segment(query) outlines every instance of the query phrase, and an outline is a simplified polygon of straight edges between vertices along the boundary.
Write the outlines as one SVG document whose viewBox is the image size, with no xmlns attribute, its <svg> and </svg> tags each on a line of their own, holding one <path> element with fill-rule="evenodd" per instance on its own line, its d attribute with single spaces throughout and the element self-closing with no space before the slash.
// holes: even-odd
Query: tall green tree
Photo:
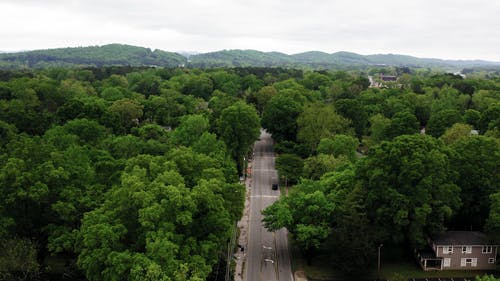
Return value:
<svg viewBox="0 0 500 281">
<path fill-rule="evenodd" d="M 472 127 L 472 126 L 466 124 L 460 123 L 456 123 L 449 128 L 448 128 L 440 138 L 445 144 L 450 145 L 459 140 L 463 138 L 467 138 L 471 135 Z"/>
<path fill-rule="evenodd" d="M 313 191 L 313 188 L 309 187 L 302 188 L 303 185 L 314 185 L 315 183 L 311 181 L 306 181 L 295 187 L 295 190 L 288 196 L 282 198 L 263 211 L 265 227 L 270 231 L 274 231 L 284 227 L 291 233 L 305 254 L 309 264 L 310 264 L 315 253 L 319 249 L 330 233 L 330 219 L 335 209 L 335 205 L 327 198 L 323 192 L 319 190 Z"/>
<path fill-rule="evenodd" d="M 376 144 L 382 141 L 382 140 L 386 140 L 389 138 L 389 134 L 388 130 L 389 130 L 391 124 L 391 120 L 390 119 L 385 117 L 381 114 L 376 114 L 370 118 L 370 123 L 371 125 L 369 130 L 370 132 L 370 142 L 374 144 Z"/>
<path fill-rule="evenodd" d="M 277 95 L 277 93 L 276 89 L 272 86 L 264 86 L 257 91 L 255 92 L 251 92 L 247 97 L 247 101 L 250 103 L 254 104 L 259 114 L 263 113 L 264 109 L 272 98 Z"/>
<path fill-rule="evenodd" d="M 292 184 L 297 183 L 301 176 L 303 171 L 304 162 L 302 158 L 297 155 L 293 154 L 288 154 L 284 153 L 286 154 L 281 154 L 277 157 L 275 162 L 276 168 L 281 178 L 285 178 L 287 182 Z"/>
<path fill-rule="evenodd" d="M 359 187 L 355 187 L 348 194 L 338 208 L 335 217 L 335 228 L 334 226 L 331 235 L 332 245 L 331 258 L 334 266 L 342 271 L 351 275 L 362 276 L 371 269 L 376 257 L 375 253 L 377 248 L 375 239 L 372 229 L 372 225 L 368 218 L 365 202 L 366 198 L 365 191 Z"/>
<path fill-rule="evenodd" d="M 271 99 L 264 109 L 262 120 L 262 125 L 266 130 L 272 134 L 274 140 L 279 142 L 285 140 L 295 141 L 297 136 L 297 119 L 302 109 L 301 105 L 291 97 L 281 94 L 279 94 L 271 98 Z"/>
<path fill-rule="evenodd" d="M 343 155 L 349 159 L 349 160 L 354 161 L 356 157 L 356 150 L 359 145 L 359 141 L 354 137 L 342 134 L 338 134 L 331 138 L 327 138 L 321 139 L 317 149 L 319 153 L 331 154 L 336 157 Z"/>
<path fill-rule="evenodd" d="M 440 137 L 444 133 L 446 129 L 452 126 L 453 124 L 463 122 L 460 113 L 456 110 L 450 109 L 452 110 L 444 110 L 433 113 L 431 115 L 427 125 L 426 132 L 427 133 L 435 137 Z"/>
<path fill-rule="evenodd" d="M 135 100 L 129 99 L 121 99 L 116 101 L 107 109 L 110 114 L 110 118 L 109 122 L 112 122 L 109 125 L 114 127 L 116 132 L 121 133 L 129 132 L 132 127 L 139 125 L 139 120 L 143 115 L 143 106 Z"/>
<path fill-rule="evenodd" d="M 243 157 L 248 153 L 251 146 L 260 134 L 260 121 L 255 108 L 243 102 L 238 102 L 233 105 L 223 110 L 220 117 L 217 122 L 219 135 L 226 144 L 233 158 L 237 162 L 238 171 L 241 175 L 244 166 L 243 161 Z"/>
<path fill-rule="evenodd" d="M 361 159 L 358 163 L 357 173 L 362 185 L 366 190 L 367 197 L 366 204 L 368 217 L 376 227 L 377 241 L 392 240 L 401 242 L 407 240 L 413 247 L 422 247 L 426 244 L 425 235 L 443 231 L 445 222 L 460 209 L 460 189 L 455 183 L 456 175 L 450 167 L 450 151 L 439 142 L 430 136 L 418 135 L 403 135 L 390 142 L 383 142 L 379 145 L 371 148 L 368 157 Z"/>
<path fill-rule="evenodd" d="M 486 220 L 485 229 L 494 242 L 498 243 L 499 240 L 500 242 L 500 192 L 496 192 L 496 193 L 490 195 L 490 212 L 487 219 Z"/>
<path fill-rule="evenodd" d="M 392 119 L 389 127 L 385 133 L 391 138 L 401 135 L 408 134 L 414 134 L 419 132 L 419 123 L 415 115 L 406 111 L 402 111 L 404 112 L 399 112 L 394 115 Z"/>
<path fill-rule="evenodd" d="M 463 206 L 460 210 L 456 220 L 458 224 L 465 228 L 482 229 L 489 213 L 490 205 L 490 195 L 498 191 L 500 179 L 500 172 L 498 162 L 500 158 L 500 146 L 497 140 L 488 137 L 480 136 L 470 136 L 458 140 L 452 144 L 452 148 L 456 151 L 451 159 L 451 166 L 458 174 L 457 184 L 461 189 L 461 199 Z"/>
<path fill-rule="evenodd" d="M 358 138 L 365 134 L 368 122 L 368 117 L 363 106 L 358 100 L 354 99 L 340 99 L 335 102 L 335 107 L 338 113 L 344 117 L 350 120 Z"/>
<path fill-rule="evenodd" d="M 193 95 L 195 97 L 203 98 L 204 100 L 208 100 L 214 89 L 213 81 L 206 75 L 191 75 L 187 80 L 182 86 L 182 93 L 189 95 Z"/>
<path fill-rule="evenodd" d="M 201 135 L 209 130 L 209 122 L 207 118 L 201 115 L 185 115 L 181 120 L 180 125 L 171 133 L 171 138 L 174 143 L 186 146 L 189 146 L 199 139 Z"/>
<path fill-rule="evenodd" d="M 333 171 L 339 168 L 348 164 L 349 162 L 348 158 L 344 156 L 336 157 L 332 155 L 319 153 L 321 154 L 309 157 L 304 161 L 303 176 L 308 179 L 318 180 L 325 174 Z"/>
<path fill-rule="evenodd" d="M 183 178 L 175 170 L 175 165 L 162 157 L 141 156 L 129 160 L 122 176 L 121 184 L 113 188 L 105 195 L 106 199 L 103 205 L 85 215 L 80 232 L 81 241 L 79 249 L 78 266 L 83 269 L 88 280 L 205 280 L 218 260 L 218 252 L 229 236 L 231 224 L 231 216 L 225 204 L 222 188 L 222 183 L 216 180 L 202 181 L 191 189 L 186 188 L 183 183 Z"/>
<path fill-rule="evenodd" d="M 298 139 L 309 146 L 312 152 L 316 151 L 317 146 L 322 138 L 326 138 L 331 137 L 337 134 L 342 134 L 348 132 L 350 124 L 350 121 L 336 113 L 333 107 L 328 105 L 312 104 L 305 108 L 297 120 L 298 129 L 298 133 L 297 135 Z"/>
</svg>

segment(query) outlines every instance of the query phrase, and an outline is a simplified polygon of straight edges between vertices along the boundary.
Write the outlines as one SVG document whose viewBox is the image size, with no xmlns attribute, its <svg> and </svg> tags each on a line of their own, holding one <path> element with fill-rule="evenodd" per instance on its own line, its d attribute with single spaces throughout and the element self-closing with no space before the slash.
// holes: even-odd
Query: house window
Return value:
<svg viewBox="0 0 500 281">
<path fill-rule="evenodd" d="M 463 246 L 462 249 L 462 253 L 464 254 L 468 254 L 472 253 L 472 246 Z"/>
<path fill-rule="evenodd" d="M 451 262 L 451 258 L 444 258 L 443 261 L 443 267 L 450 267 Z"/>
<path fill-rule="evenodd" d="M 461 267 L 466 267 L 464 266 L 470 265 L 472 267 L 476 267 L 477 265 L 477 258 L 462 258 L 461 261 Z"/>
<path fill-rule="evenodd" d="M 443 254 L 452 254 L 453 252 L 453 246 L 443 246 Z"/>
<path fill-rule="evenodd" d="M 483 246 L 482 251 L 482 253 L 488 254 L 486 253 L 492 253 L 492 248 L 494 247 L 490 246 Z"/>
<path fill-rule="evenodd" d="M 489 258 L 488 261 L 489 264 L 491 264 L 495 263 L 495 258 Z"/>
</svg>

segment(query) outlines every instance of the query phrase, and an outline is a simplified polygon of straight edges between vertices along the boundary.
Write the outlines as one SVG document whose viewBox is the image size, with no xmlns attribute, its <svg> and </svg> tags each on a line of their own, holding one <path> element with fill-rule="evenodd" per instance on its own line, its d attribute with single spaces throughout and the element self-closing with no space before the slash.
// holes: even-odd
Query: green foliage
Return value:
<svg viewBox="0 0 500 281">
<path fill-rule="evenodd" d="M 455 174 L 450 166 L 450 152 L 432 137 L 420 135 L 406 135 L 395 138 L 392 142 L 383 142 L 379 145 L 371 148 L 368 156 L 359 162 L 357 173 L 367 193 L 367 207 L 369 219 L 375 223 L 378 239 L 386 240 L 390 237 L 397 242 L 406 238 L 416 247 L 425 246 L 425 233 L 435 233 L 443 230 L 445 221 L 458 211 L 460 206 L 459 187 L 454 184 Z"/>
<path fill-rule="evenodd" d="M 211 79 L 205 75 L 201 75 L 197 76 L 192 74 L 188 79 L 182 88 L 182 93 L 207 100 L 208 100 L 213 91 L 213 83 Z"/>
<path fill-rule="evenodd" d="M 0 280 L 37 280 L 41 274 L 40 266 L 37 260 L 37 251 L 33 242 L 27 239 L 19 239 L 11 238 L 6 240 L 0 239 L 0 250 L 2 254 L 0 257 Z"/>
<path fill-rule="evenodd" d="M 277 157 L 275 162 L 276 168 L 281 178 L 285 177 L 288 182 L 292 184 L 298 182 L 303 171 L 304 161 L 298 156 L 294 154 L 282 154 Z"/>
<path fill-rule="evenodd" d="M 452 155 L 450 163 L 454 171 L 458 173 L 457 185 L 461 188 L 461 199 L 463 206 L 457 217 L 458 224 L 467 227 L 471 226 L 475 229 L 482 229 L 484 225 L 485 220 L 488 216 L 490 208 L 490 196 L 498 191 L 498 184 L 500 181 L 500 174 L 498 171 L 498 159 L 500 159 L 500 146 L 497 140 L 488 137 L 480 136 L 471 136 L 469 137 L 463 137 L 452 144 L 452 147 L 456 153 Z"/>
<path fill-rule="evenodd" d="M 277 92 L 275 88 L 271 86 L 266 86 L 261 88 L 256 92 L 250 92 L 250 93 L 247 97 L 247 101 L 250 103 L 254 104 L 257 110 L 260 114 L 262 114 L 267 105 L 272 98 L 277 95 Z"/>
<path fill-rule="evenodd" d="M 500 241 L 500 192 L 492 193 L 489 197 L 491 203 L 490 205 L 490 209 L 488 217 L 486 220 L 485 229 L 488 233 L 492 239 L 492 240 L 496 242 Z"/>
<path fill-rule="evenodd" d="M 349 129 L 350 121 L 337 114 L 333 108 L 333 107 L 326 105 L 313 104 L 305 108 L 304 110 L 297 119 L 298 131 L 297 138 L 311 148 L 311 152 L 315 151 L 321 139 L 331 137 L 337 134 L 347 133 Z"/>
<path fill-rule="evenodd" d="M 332 235 L 332 261 L 336 268 L 351 275 L 361 276 L 367 272 L 371 267 L 375 258 L 375 252 L 376 246 L 371 225 L 366 212 L 365 200 L 366 196 L 365 191 L 359 187 L 354 187 L 349 193 L 338 209 L 338 214 L 336 218 L 337 227 L 333 228 Z"/>
<path fill-rule="evenodd" d="M 464 114 L 463 119 L 465 123 L 470 125 L 474 128 L 478 128 L 479 126 L 479 122 L 481 117 L 481 113 L 478 111 L 473 109 L 469 109 L 464 112 Z"/>
<path fill-rule="evenodd" d="M 17 129 L 15 126 L 0 120 L 0 147 L 6 144 L 14 138 L 17 134 Z"/>
<path fill-rule="evenodd" d="M 108 109 L 110 116 L 110 122 L 115 122 L 115 131 L 121 133 L 130 131 L 131 128 L 139 123 L 139 118 L 143 117 L 143 106 L 138 103 L 137 101 L 125 98 L 115 101 Z"/>
<path fill-rule="evenodd" d="M 180 125 L 172 132 L 171 137 L 172 141 L 176 144 L 187 146 L 193 145 L 195 141 L 199 139 L 201 135 L 209 129 L 209 123 L 207 118 L 201 115 L 187 115 L 182 118 Z"/>
<path fill-rule="evenodd" d="M 217 274 L 215 264 L 225 258 L 227 241 L 233 224 L 242 214 L 245 190 L 238 182 L 238 171 L 244 171 L 243 159 L 260 132 L 258 113 L 262 114 L 262 125 L 273 135 L 280 179 L 297 185 L 290 190 L 290 199 L 281 199 L 268 219 L 271 228 L 289 227 L 293 237 L 308 258 L 319 252 L 329 252 L 334 268 L 353 273 L 353 268 L 370 268 L 373 251 L 380 242 L 408 241 L 419 247 L 426 236 L 442 229 L 483 229 L 494 239 L 498 239 L 498 170 L 498 81 L 492 72 L 489 77 L 472 74 L 466 79 L 421 70 L 392 68 L 366 70 L 371 73 L 393 73 L 399 75 L 402 88 L 367 88 L 367 79 L 361 70 L 304 72 L 300 70 L 275 68 L 241 68 L 213 70 L 115 67 L 72 69 L 55 68 L 37 71 L 0 71 L 0 240 L 17 252 L 10 252 L 13 264 L 23 256 L 42 265 L 49 255 L 65 262 L 64 271 L 76 278 L 94 280 L 204 280 Z M 319 66 L 318 57 L 357 60 L 361 58 L 351 54 L 312 54 L 292 56 Z M 443 143 L 430 136 L 398 136 L 417 132 L 418 124 L 439 132 Z M 463 112 L 464 121 L 478 129 L 480 136 L 470 136 L 466 125 L 449 123 Z M 355 135 L 363 141 L 359 148 L 369 152 L 353 163 L 358 142 Z M 420 83 L 418 94 L 408 92 L 414 80 Z M 145 60 L 159 51 L 138 50 Z M 12 279 L 20 276 L 18 272 L 1 275 Z M 45 63 L 31 61 L 38 66 Z"/>
<path fill-rule="evenodd" d="M 455 123 L 449 128 L 448 128 L 440 138 L 445 144 L 450 145 L 459 140 L 465 138 L 469 137 L 471 135 L 472 127 L 472 126 L 460 123 Z"/>
<path fill-rule="evenodd" d="M 496 276 L 486 274 L 484 275 L 480 275 L 476 276 L 475 281 L 499 281 L 500 279 L 495 277 Z"/>
<path fill-rule="evenodd" d="M 446 129 L 452 126 L 453 124 L 462 122 L 462 118 L 457 110 L 442 110 L 431 114 L 429 121 L 427 125 L 426 132 L 427 133 L 435 137 L 439 137 L 444 133 Z"/>
<path fill-rule="evenodd" d="M 370 118 L 370 124 L 371 122 L 370 131 L 370 138 L 371 142 L 375 143 L 379 143 L 383 140 L 387 140 L 388 139 L 389 129 L 391 125 L 391 121 L 390 119 L 385 117 L 381 114 L 376 114 Z"/>
<path fill-rule="evenodd" d="M 262 118 L 262 125 L 266 130 L 272 134 L 273 138 L 277 141 L 290 140 L 292 141 L 296 139 L 297 131 L 297 118 L 302 110 L 302 106 L 291 97 L 281 94 L 279 94 L 271 98 L 264 110 Z"/>
<path fill-rule="evenodd" d="M 323 175 L 327 173 L 335 170 L 349 163 L 349 160 L 344 156 L 336 158 L 335 156 L 326 154 L 317 154 L 319 155 L 309 157 L 304 161 L 303 176 L 308 179 L 319 180 Z"/>
<path fill-rule="evenodd" d="M 319 144 L 317 149 L 318 153 L 330 154 L 336 157 L 343 155 L 352 161 L 356 158 L 356 150 L 359 145 L 359 141 L 355 138 L 351 136 L 341 134 L 337 134 L 331 138 L 324 138 L 320 140 Z"/>
<path fill-rule="evenodd" d="M 320 248 L 321 243 L 327 238 L 330 232 L 329 220 L 336 206 L 327 199 L 326 195 L 321 191 L 311 191 L 310 186 L 316 183 L 311 182 L 305 182 L 296 186 L 294 192 L 278 201 L 263 211 L 264 218 L 263 220 L 265 225 L 268 230 L 273 231 L 286 227 L 294 237 L 306 254 L 309 260 L 315 251 Z M 302 186 L 306 186 L 303 191 Z"/>
<path fill-rule="evenodd" d="M 173 169 L 174 166 L 162 157 L 141 156 L 129 160 L 120 184 L 106 193 L 106 200 L 104 204 L 85 215 L 81 229 L 81 245 L 78 264 L 85 272 L 89 280 L 109 279 L 114 280 L 144 280 L 152 278 L 156 280 L 203 280 L 207 277 L 217 260 L 219 246 L 228 238 L 231 221 L 230 204 L 240 205 L 241 199 L 234 203 L 224 203 L 224 195 L 232 190 L 223 191 L 219 180 L 201 181 L 190 190 L 184 186 L 182 176 Z"/>
<path fill-rule="evenodd" d="M 238 102 L 233 105 L 223 110 L 220 117 L 217 122 L 219 134 L 221 138 L 226 144 L 238 166 L 238 172 L 243 173 L 243 157 L 248 153 L 251 146 L 258 137 L 260 133 L 260 121 L 255 108 L 252 107 L 243 102 Z"/>
<path fill-rule="evenodd" d="M 354 128 L 357 136 L 360 137 L 365 134 L 365 132 L 368 122 L 368 117 L 362 105 L 358 100 L 352 99 L 340 99 L 335 102 L 335 107 L 338 113 L 351 121 Z"/>
<path fill-rule="evenodd" d="M 327 76 L 323 74 L 321 74 L 317 72 L 309 72 L 304 75 L 304 79 L 300 82 L 308 89 L 313 90 L 319 90 L 328 86 L 331 82 L 330 78 Z"/>
<path fill-rule="evenodd" d="M 484 132 L 488 130 L 492 130 L 491 131 L 500 129 L 500 103 L 494 103 L 489 106 L 484 112 L 483 110 L 481 117 L 479 121 L 479 129 Z"/>
<path fill-rule="evenodd" d="M 391 120 L 390 126 L 386 129 L 386 135 L 391 138 L 401 135 L 408 134 L 413 134 L 418 133 L 419 123 L 415 115 L 411 113 L 406 111 L 402 111 L 395 114 Z"/>
</svg>

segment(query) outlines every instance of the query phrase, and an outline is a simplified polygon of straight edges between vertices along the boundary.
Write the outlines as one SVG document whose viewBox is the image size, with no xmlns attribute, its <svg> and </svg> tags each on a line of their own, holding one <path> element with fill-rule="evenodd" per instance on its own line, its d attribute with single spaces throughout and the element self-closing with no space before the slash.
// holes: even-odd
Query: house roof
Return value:
<svg viewBox="0 0 500 281">
<path fill-rule="evenodd" d="M 434 244 L 439 245 L 484 245 L 489 244 L 486 235 L 480 232 L 470 231 L 448 231 L 434 236 L 433 240 Z"/>
<path fill-rule="evenodd" d="M 422 259 L 443 259 L 437 257 L 435 252 L 434 251 L 430 246 L 426 246 L 425 248 L 419 251 L 419 254 Z"/>
</svg>

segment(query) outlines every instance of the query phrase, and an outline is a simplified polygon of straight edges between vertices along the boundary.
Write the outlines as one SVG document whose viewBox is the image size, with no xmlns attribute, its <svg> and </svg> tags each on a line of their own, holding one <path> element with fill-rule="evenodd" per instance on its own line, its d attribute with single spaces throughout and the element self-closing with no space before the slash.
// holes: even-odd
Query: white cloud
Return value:
<svg viewBox="0 0 500 281">
<path fill-rule="evenodd" d="M 431 0 L 409 1 L 380 0 L 376 1 L 348 0 L 312 0 L 308 1 L 290 0 L 214 0 L 210 1 L 194 0 L 173 1 L 151 0 L 47 0 L 43 1 L 27 0 L 1 0 L 0 7 L 2 14 L 0 21 L 0 50 L 19 50 L 74 46 L 97 45 L 116 42 L 174 51 L 186 50 L 208 51 L 237 48 L 290 53 L 312 50 L 331 52 L 343 50 L 365 54 L 380 53 L 399 53 L 425 57 L 456 58 L 469 59 L 476 58 L 500 61 L 500 16 L 500 1 L 480 0 Z"/>
</svg>

